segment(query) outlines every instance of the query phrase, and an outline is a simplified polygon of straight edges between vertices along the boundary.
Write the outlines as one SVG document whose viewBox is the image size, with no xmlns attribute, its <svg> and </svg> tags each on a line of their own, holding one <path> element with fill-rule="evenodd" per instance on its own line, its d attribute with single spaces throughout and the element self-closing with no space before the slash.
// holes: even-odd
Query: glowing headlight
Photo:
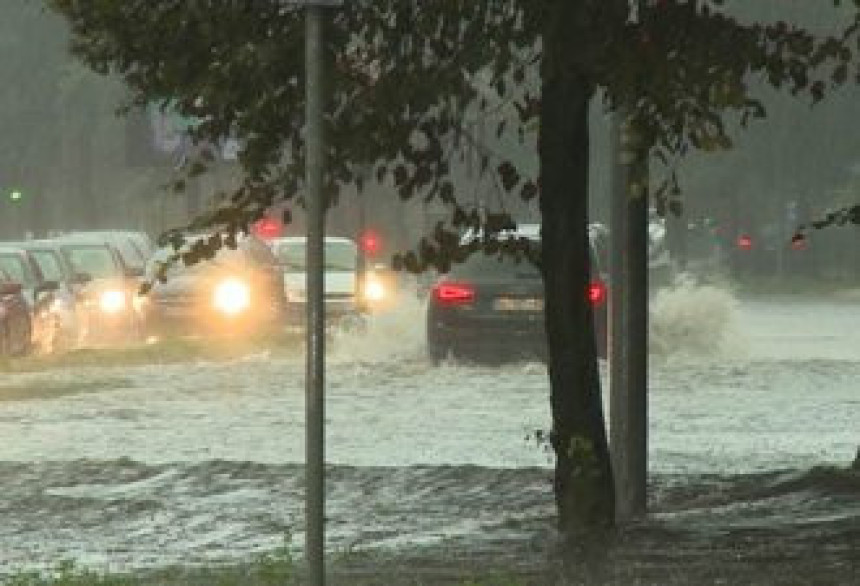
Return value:
<svg viewBox="0 0 860 586">
<path fill-rule="evenodd" d="M 125 292 L 113 290 L 103 292 L 99 299 L 99 304 L 102 311 L 109 314 L 115 314 L 125 310 L 127 302 Z"/>
<path fill-rule="evenodd" d="M 249 287 L 244 283 L 236 279 L 229 279 L 220 283 L 215 289 L 213 303 L 216 309 L 228 315 L 236 315 L 248 309 L 251 302 L 251 296 Z"/>
<path fill-rule="evenodd" d="M 383 285 L 380 281 L 371 278 L 365 282 L 364 295 L 366 300 L 372 302 L 378 302 L 383 300 L 385 296 L 385 289 Z"/>
</svg>

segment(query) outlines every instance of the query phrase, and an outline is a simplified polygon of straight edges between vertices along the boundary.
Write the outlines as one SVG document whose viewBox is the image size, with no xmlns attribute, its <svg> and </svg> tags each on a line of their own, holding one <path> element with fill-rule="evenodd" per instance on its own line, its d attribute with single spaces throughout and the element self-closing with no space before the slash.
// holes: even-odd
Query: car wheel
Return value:
<svg viewBox="0 0 860 586">
<path fill-rule="evenodd" d="M 433 366 L 437 366 L 448 357 L 450 350 L 449 346 L 428 336 L 427 341 L 427 354 L 430 361 Z"/>
</svg>

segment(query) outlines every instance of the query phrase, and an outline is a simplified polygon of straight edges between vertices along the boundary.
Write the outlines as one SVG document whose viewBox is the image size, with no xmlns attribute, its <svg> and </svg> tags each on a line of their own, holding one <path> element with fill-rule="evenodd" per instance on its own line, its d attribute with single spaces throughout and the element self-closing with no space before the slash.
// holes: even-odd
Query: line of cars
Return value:
<svg viewBox="0 0 860 586">
<path fill-rule="evenodd" d="M 107 230 L 70 233 L 48 239 L 0 243 L 0 356 L 15 356 L 34 352 L 47 353 L 83 345 L 99 345 L 141 338 L 143 325 L 142 302 L 138 292 L 147 261 L 155 249 L 147 234 L 130 231 Z"/>
</svg>

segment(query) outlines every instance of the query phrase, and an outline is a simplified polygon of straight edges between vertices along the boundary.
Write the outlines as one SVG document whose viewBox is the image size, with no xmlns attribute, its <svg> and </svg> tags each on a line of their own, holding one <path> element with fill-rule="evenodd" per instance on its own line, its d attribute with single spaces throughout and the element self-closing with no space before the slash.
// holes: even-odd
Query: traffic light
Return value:
<svg viewBox="0 0 860 586">
<path fill-rule="evenodd" d="M 12 202 L 15 203 L 19 202 L 23 200 L 23 192 L 17 189 L 11 190 L 8 195 L 8 199 Z"/>
</svg>

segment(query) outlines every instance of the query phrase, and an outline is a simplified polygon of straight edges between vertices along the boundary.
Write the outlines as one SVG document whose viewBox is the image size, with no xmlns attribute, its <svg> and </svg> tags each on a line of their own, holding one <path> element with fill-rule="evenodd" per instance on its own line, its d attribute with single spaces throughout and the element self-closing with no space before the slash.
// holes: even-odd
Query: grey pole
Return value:
<svg viewBox="0 0 860 586">
<path fill-rule="evenodd" d="M 323 586 L 325 582 L 325 536 L 324 527 L 325 505 L 324 461 L 325 455 L 324 414 L 325 325 L 323 280 L 325 207 L 322 188 L 324 164 L 323 103 L 323 7 L 308 4 L 306 12 L 306 189 L 308 222 L 307 229 L 306 289 L 307 293 L 306 356 L 306 539 L 305 552 L 308 570 L 308 578 L 310 586 Z"/>
<path fill-rule="evenodd" d="M 627 291 L 624 267 L 627 225 L 626 206 L 626 169 L 621 159 L 621 123 L 625 115 L 623 109 L 610 114 L 610 259 L 609 320 L 610 422 L 610 443 L 616 487 L 616 510 L 619 521 L 625 520 L 626 512 L 622 505 L 626 498 L 627 477 L 624 473 L 627 458 L 624 439 L 627 434 L 626 417 L 622 414 L 626 411 L 627 381 L 627 342 L 629 338 L 624 308 Z"/>
<path fill-rule="evenodd" d="M 616 485 L 617 517 L 620 522 L 625 522 L 646 513 L 647 470 L 647 329 L 648 319 L 647 252 L 648 183 L 647 156 L 637 141 L 625 109 L 613 114 L 611 144 L 612 152 L 610 276 L 610 440 Z"/>
</svg>

